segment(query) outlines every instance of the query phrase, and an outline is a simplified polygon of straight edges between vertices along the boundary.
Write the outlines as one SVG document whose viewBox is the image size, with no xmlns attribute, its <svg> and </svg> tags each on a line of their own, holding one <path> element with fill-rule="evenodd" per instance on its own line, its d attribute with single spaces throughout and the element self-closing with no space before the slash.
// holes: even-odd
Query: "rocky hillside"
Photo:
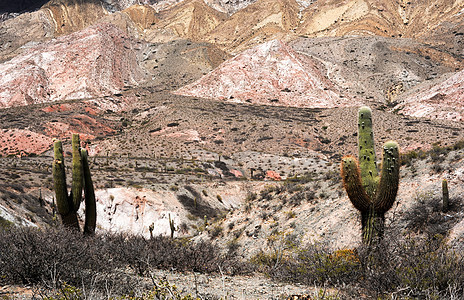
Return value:
<svg viewBox="0 0 464 300">
<path fill-rule="evenodd" d="M 134 85 L 143 80 L 145 75 L 142 69 L 138 65 L 135 49 L 141 47 L 127 38 L 117 27 L 106 25 L 97 25 L 76 33 L 62 37 L 38 46 L 33 46 L 11 60 L 0 65 L 2 76 L 0 76 L 0 105 L 4 107 L 34 104 L 60 100 L 92 98 L 118 93 L 125 86 Z"/>
<path fill-rule="evenodd" d="M 343 96 L 326 76 L 327 72 L 321 64 L 309 56 L 299 54 L 281 41 L 274 40 L 247 50 L 225 62 L 213 71 L 196 82 L 182 88 L 175 93 L 184 95 L 246 103 L 285 106 L 321 108 L 328 108 L 360 105 L 357 101 L 348 96 Z"/>
<path fill-rule="evenodd" d="M 433 229 L 446 236 L 451 246 L 461 250 L 463 244 L 462 201 L 464 124 L 462 39 L 463 35 L 463 1 L 277 0 L 228 1 L 218 0 L 103 0 L 68 0 L 34 1 L 0 3 L 0 158 L 1 162 L 0 217 L 10 222 L 40 226 L 53 223 L 53 186 L 50 167 L 52 160 L 51 144 L 54 138 L 64 139 L 66 160 L 69 166 L 69 136 L 79 132 L 84 146 L 89 150 L 97 197 L 99 230 L 126 231 L 148 237 L 150 225 L 154 223 L 154 234 L 170 235 L 169 218 L 176 223 L 174 236 L 213 241 L 225 250 L 236 250 L 244 257 L 252 256 L 271 241 L 290 236 L 300 244 L 318 240 L 334 248 L 350 248 L 359 245 L 359 219 L 341 187 L 338 166 L 341 156 L 355 153 L 357 137 L 356 111 L 360 105 L 369 105 L 374 111 L 376 146 L 378 150 L 387 139 L 398 140 L 404 157 L 397 205 L 387 217 L 390 235 L 407 229 L 418 235 Z M 439 214 L 439 184 L 444 177 L 449 180 L 454 209 L 448 214 Z M 444 226 L 411 225 L 412 214 L 425 209 L 420 203 L 433 210 L 425 217 Z"/>
</svg>

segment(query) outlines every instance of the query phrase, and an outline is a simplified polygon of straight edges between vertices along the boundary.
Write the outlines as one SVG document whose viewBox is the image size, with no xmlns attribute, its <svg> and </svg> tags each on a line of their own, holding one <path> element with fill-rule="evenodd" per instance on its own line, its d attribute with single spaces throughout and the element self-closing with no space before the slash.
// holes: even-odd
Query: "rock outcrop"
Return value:
<svg viewBox="0 0 464 300">
<path fill-rule="evenodd" d="M 419 86 L 415 93 L 411 93 L 400 99 L 399 104 L 393 109 L 397 110 L 406 115 L 417 117 L 424 117 L 430 119 L 442 119 L 456 121 L 464 121 L 464 71 L 461 71 L 432 86 Z"/>
<path fill-rule="evenodd" d="M 115 26 L 107 24 L 99 24 L 75 33 L 41 44 L 31 47 L 11 60 L 0 65 L 0 107 L 34 104 L 69 99 L 78 99 L 96 97 L 117 93 L 125 86 L 135 85 L 144 79 L 144 74 L 137 61 L 135 49 L 137 45 Z"/>
<path fill-rule="evenodd" d="M 360 104 L 351 98 L 340 95 L 337 89 L 325 76 L 325 71 L 322 65 L 315 60 L 308 56 L 297 53 L 281 41 L 274 40 L 252 48 L 223 63 L 216 69 L 199 80 L 178 90 L 177 94 L 238 102 L 282 106 L 307 107 L 335 107 L 354 106 Z"/>
<path fill-rule="evenodd" d="M 52 0 L 42 7 L 42 10 L 50 14 L 50 18 L 52 19 L 55 25 L 55 34 L 60 35 L 67 34 L 81 30 L 94 23 L 108 13 L 103 6 L 101 0 Z"/>
<path fill-rule="evenodd" d="M 229 15 L 231 15 L 236 12 L 241 10 L 251 4 L 256 2 L 258 0 L 232 0 L 234 1 L 226 0 L 204 0 L 207 4 L 216 10 L 223 12 Z"/>
<path fill-rule="evenodd" d="M 336 37 L 306 38 L 299 38 L 288 44 L 296 51 L 307 54 L 323 62 L 328 71 L 329 79 L 349 94 L 354 94 L 368 101 L 374 101 L 392 105 L 401 94 L 409 91 L 421 83 L 432 80 L 464 66 L 462 59 L 445 51 L 441 51 L 434 47 L 408 39 L 390 38 L 375 36 L 355 36 L 340 38 Z"/>
</svg>

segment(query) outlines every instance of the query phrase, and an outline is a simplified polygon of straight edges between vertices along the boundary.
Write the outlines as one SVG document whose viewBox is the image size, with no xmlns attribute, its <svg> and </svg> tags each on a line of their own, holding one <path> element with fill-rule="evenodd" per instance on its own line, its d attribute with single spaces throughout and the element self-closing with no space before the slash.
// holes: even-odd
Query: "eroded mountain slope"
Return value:
<svg viewBox="0 0 464 300">
<path fill-rule="evenodd" d="M 0 65 L 0 106 L 5 107 L 41 103 L 69 99 L 78 99 L 102 96 L 116 93 L 127 85 L 133 85 L 143 80 L 145 75 L 143 70 L 139 67 L 134 48 L 140 47 L 121 32 L 117 27 L 107 24 L 100 24 L 70 35 L 64 36 L 55 40 L 29 48 L 25 52 L 11 60 Z"/>
<path fill-rule="evenodd" d="M 221 65 L 211 73 L 203 77 L 198 81 L 177 91 L 178 94 L 214 99 L 222 99 L 236 102 L 284 106 L 307 107 L 339 107 L 360 105 L 357 101 L 348 96 L 344 97 L 326 77 L 326 72 L 320 64 L 308 56 L 299 54 L 282 42 L 275 40 L 254 47 L 245 51 L 237 56 Z"/>
</svg>

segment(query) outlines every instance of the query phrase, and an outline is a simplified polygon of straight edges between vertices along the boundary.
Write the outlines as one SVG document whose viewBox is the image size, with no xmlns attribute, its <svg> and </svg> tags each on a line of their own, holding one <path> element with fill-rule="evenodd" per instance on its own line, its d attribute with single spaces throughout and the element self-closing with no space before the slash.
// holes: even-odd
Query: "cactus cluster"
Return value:
<svg viewBox="0 0 464 300">
<path fill-rule="evenodd" d="M 384 229 L 385 214 L 392 206 L 394 202 L 398 191 L 400 162 L 399 157 L 399 147 L 397 143 L 393 141 L 386 142 L 383 146 L 383 158 L 380 170 L 380 176 L 374 145 L 374 139 L 372 125 L 372 112 L 370 108 L 366 107 L 359 108 L 358 129 L 358 160 L 353 156 L 344 156 L 341 163 L 341 173 L 343 184 L 351 202 L 361 212 L 362 232 L 363 242 L 369 245 L 382 237 Z"/>
<path fill-rule="evenodd" d="M 94 189 L 89 168 L 87 151 L 80 148 L 80 139 L 78 134 L 72 134 L 72 181 L 71 192 L 68 194 L 62 142 L 55 139 L 54 146 L 53 177 L 56 200 L 56 205 L 64 226 L 80 230 L 77 214 L 82 198 L 83 190 L 85 197 L 85 215 L 84 234 L 94 234 L 96 225 L 96 206 Z"/>
</svg>

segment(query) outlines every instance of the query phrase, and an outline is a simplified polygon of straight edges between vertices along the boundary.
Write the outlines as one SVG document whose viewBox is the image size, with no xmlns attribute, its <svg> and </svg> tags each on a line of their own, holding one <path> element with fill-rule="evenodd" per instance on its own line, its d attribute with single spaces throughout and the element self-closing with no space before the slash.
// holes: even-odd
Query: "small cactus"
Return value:
<svg viewBox="0 0 464 300">
<path fill-rule="evenodd" d="M 383 155 L 382 166 L 379 173 L 374 146 L 374 140 L 372 126 L 372 113 L 369 107 L 361 107 L 359 111 L 358 128 L 358 140 L 359 160 L 352 156 L 344 156 L 341 163 L 341 174 L 344 186 L 351 202 L 361 213 L 363 243 L 370 245 L 374 241 L 379 239 L 383 236 L 385 216 L 384 215 L 392 206 L 394 202 L 398 191 L 400 162 L 399 161 L 399 147 L 397 143 L 393 141 L 386 142 L 383 147 Z"/>
<path fill-rule="evenodd" d="M 151 239 L 153 239 L 153 233 L 154 227 L 154 223 L 153 223 L 149 226 L 150 238 Z"/>
<path fill-rule="evenodd" d="M 176 230 L 175 226 L 174 219 L 171 219 L 170 213 L 168 216 L 169 218 L 169 222 L 171 233 L 171 239 L 175 238 L 174 237 L 174 233 Z"/>
<path fill-rule="evenodd" d="M 442 184 L 443 201 L 443 205 L 442 210 L 444 213 L 448 211 L 449 207 L 449 198 L 448 183 L 446 179 L 443 179 Z"/>
<path fill-rule="evenodd" d="M 84 188 L 86 210 L 85 211 L 85 216 L 84 234 L 94 234 L 96 225 L 96 206 L 95 195 L 88 162 L 87 151 L 84 149 L 80 149 L 80 140 L 78 134 L 73 134 L 72 138 L 73 160 L 72 172 L 73 176 L 71 192 L 68 194 L 64 161 L 62 142 L 55 139 L 54 146 L 53 177 L 57 208 L 62 220 L 63 225 L 69 228 L 73 228 L 80 231 L 79 223 L 77 216 L 77 212 L 82 201 L 82 191 Z"/>
</svg>

